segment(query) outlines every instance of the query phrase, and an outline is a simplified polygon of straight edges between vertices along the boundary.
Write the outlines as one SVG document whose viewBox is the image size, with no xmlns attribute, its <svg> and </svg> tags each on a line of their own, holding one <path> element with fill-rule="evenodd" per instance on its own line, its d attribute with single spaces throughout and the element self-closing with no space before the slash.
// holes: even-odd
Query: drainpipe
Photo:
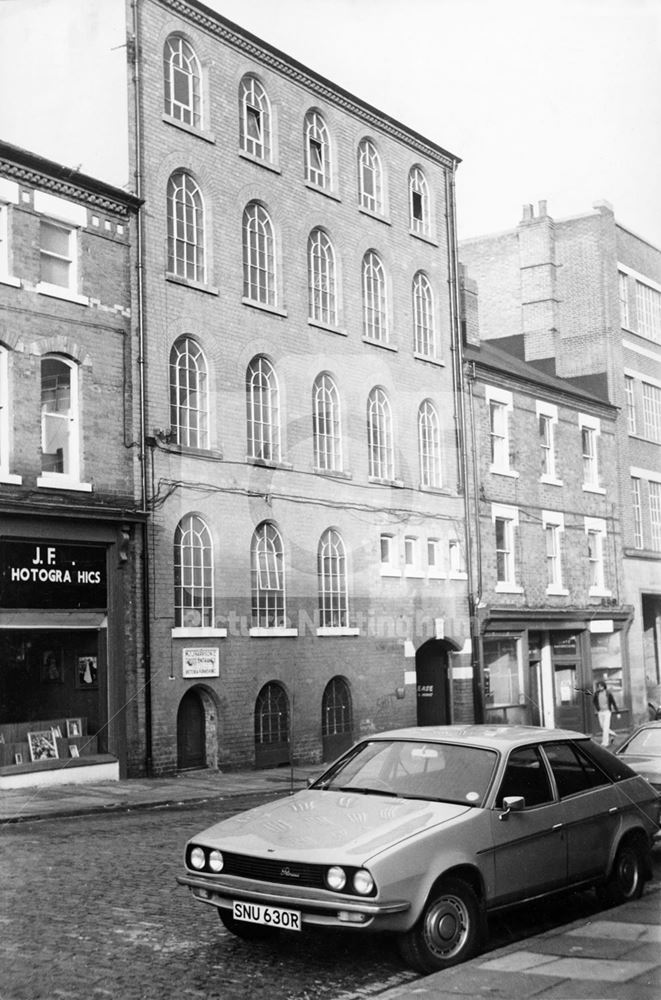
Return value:
<svg viewBox="0 0 661 1000">
<path fill-rule="evenodd" d="M 464 369 L 463 344 L 460 323 L 460 306 L 458 272 L 459 268 L 456 223 L 456 205 L 455 182 L 456 163 L 452 163 L 451 170 L 446 172 L 445 186 L 446 192 L 446 218 L 449 266 L 451 339 L 453 358 L 453 385 L 457 423 L 457 439 L 460 461 L 459 471 L 460 487 L 463 493 L 466 551 L 467 593 L 470 631 L 472 678 L 473 710 L 475 722 L 483 721 L 483 708 L 481 692 L 481 677 L 477 612 L 480 597 L 475 593 L 473 555 L 474 543 L 469 492 L 470 484 L 467 444 L 467 425 L 464 386 Z M 476 533 L 479 544 L 479 529 Z M 478 564 L 481 557 L 478 550 Z"/>
<path fill-rule="evenodd" d="M 147 777 L 153 774 L 152 745 L 152 695 L 150 605 L 149 582 L 150 571 L 148 505 L 149 497 L 147 467 L 146 433 L 147 419 L 145 352 L 144 252 L 144 206 L 141 202 L 138 211 L 136 246 L 138 351 L 139 394 L 139 458 L 141 469 L 141 504 L 145 519 L 142 525 L 142 557 L 143 561 L 142 596 L 144 646 L 143 655 L 144 668 L 145 752 L 145 765 Z M 138 0 L 132 0 L 133 30 L 132 48 L 133 68 L 135 194 L 143 201 L 142 160 L 140 45 Z"/>
</svg>

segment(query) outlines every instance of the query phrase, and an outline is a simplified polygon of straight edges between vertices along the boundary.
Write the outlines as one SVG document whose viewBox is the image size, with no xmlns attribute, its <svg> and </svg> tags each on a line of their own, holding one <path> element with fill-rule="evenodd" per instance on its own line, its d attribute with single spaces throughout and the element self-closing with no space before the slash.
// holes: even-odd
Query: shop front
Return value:
<svg viewBox="0 0 661 1000">
<path fill-rule="evenodd" d="M 97 529 L 83 531 L 67 526 L 69 538 L 87 534 L 89 538 L 81 542 L 58 537 L 0 537 L 0 788 L 18 787 L 119 778 L 125 740 L 122 710 L 123 679 L 118 677 L 117 638 L 124 630 L 120 627 L 122 572 L 118 567 L 118 531 Z"/>
<path fill-rule="evenodd" d="M 593 702 L 594 687 L 600 680 L 605 682 L 619 709 L 615 728 L 625 731 L 630 723 L 630 700 L 627 686 L 626 655 L 626 630 L 629 620 L 625 614 L 616 618 L 595 618 L 508 620 L 489 619 L 485 624 L 482 639 L 484 718 L 487 723 L 515 723 L 567 729 L 598 734 L 598 725 Z"/>
</svg>

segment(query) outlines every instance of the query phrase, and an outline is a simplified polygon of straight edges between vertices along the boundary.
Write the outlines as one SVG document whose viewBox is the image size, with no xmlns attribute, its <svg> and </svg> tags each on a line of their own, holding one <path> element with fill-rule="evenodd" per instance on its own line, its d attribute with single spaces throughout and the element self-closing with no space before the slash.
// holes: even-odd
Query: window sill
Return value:
<svg viewBox="0 0 661 1000">
<path fill-rule="evenodd" d="M 291 471 L 293 468 L 293 464 L 276 460 L 263 459 L 249 456 L 246 456 L 246 463 L 253 466 L 271 469 L 279 469 L 287 471 Z"/>
<path fill-rule="evenodd" d="M 590 587 L 588 592 L 590 597 L 605 598 L 609 598 L 612 596 L 612 592 L 602 587 Z"/>
<path fill-rule="evenodd" d="M 370 345 L 371 346 L 379 348 L 390 351 L 394 353 L 398 352 L 398 348 L 385 341 L 381 341 L 365 336 L 362 337 L 362 342 Z"/>
<path fill-rule="evenodd" d="M 514 479 L 518 479 L 520 477 L 519 473 L 511 469 L 498 466 L 491 465 L 489 468 L 489 472 L 495 475 L 498 475 Z"/>
<path fill-rule="evenodd" d="M 545 475 L 541 475 L 539 481 L 541 484 L 560 487 L 564 485 L 563 481 L 551 476 Z"/>
<path fill-rule="evenodd" d="M 203 129 L 183 122 L 168 114 L 164 113 L 161 118 L 165 124 L 172 126 L 191 135 L 195 136 L 209 143 L 214 144 L 216 142 L 214 134 Z"/>
<path fill-rule="evenodd" d="M 432 356 L 423 354 L 414 350 L 413 355 L 415 360 L 419 361 L 439 367 L 446 367 L 446 363 L 442 360 Z"/>
<path fill-rule="evenodd" d="M 310 190 L 320 194 L 337 202 L 341 202 L 341 197 L 331 189 L 325 188 L 306 179 L 305 186 Z"/>
<path fill-rule="evenodd" d="M 13 287 L 18 288 L 22 287 L 22 283 L 20 279 L 9 275 L 4 275 L 0 274 L 0 284 L 2 284 Z"/>
<path fill-rule="evenodd" d="M 495 586 L 495 593 L 523 594 L 523 588 L 514 584 L 505 582 L 497 582 Z"/>
<path fill-rule="evenodd" d="M 383 214 L 378 213 L 364 206 L 359 205 L 359 209 L 360 213 L 365 215 L 375 220 L 388 226 L 391 226 L 392 224 L 389 219 Z"/>
<path fill-rule="evenodd" d="M 73 479 L 63 474 L 56 473 L 50 474 L 45 473 L 38 477 L 36 484 L 39 487 L 43 487 L 57 489 L 62 489 L 80 492 L 92 492 L 92 488 L 91 484 L 81 482 Z"/>
<path fill-rule="evenodd" d="M 163 444 L 159 443 L 160 448 L 165 451 L 183 456 L 219 462 L 223 460 L 223 453 L 213 449 L 182 445 L 170 442 Z"/>
<path fill-rule="evenodd" d="M 287 318 L 287 311 L 284 309 L 244 297 L 242 297 L 242 304 L 249 307 L 283 318 Z"/>
<path fill-rule="evenodd" d="M 341 470 L 331 470 L 314 467 L 314 474 L 333 479 L 347 480 L 348 481 L 353 479 L 352 473 Z"/>
<path fill-rule="evenodd" d="M 347 330 L 334 325 L 324 323 L 312 318 L 308 318 L 308 325 L 316 329 L 333 334 L 345 337 L 349 336 Z"/>
<path fill-rule="evenodd" d="M 420 492 L 433 495 L 444 496 L 453 496 L 452 492 L 448 487 L 426 485 L 424 484 L 419 484 L 418 489 Z"/>
<path fill-rule="evenodd" d="M 193 638 L 197 639 L 206 638 L 226 638 L 228 633 L 226 628 L 222 628 L 202 627 L 173 627 L 171 631 L 172 638 Z"/>
<path fill-rule="evenodd" d="M 396 488 L 404 488 L 404 481 L 396 479 L 391 479 L 369 476 L 368 481 L 370 484 L 384 486 L 388 486 Z"/>
<path fill-rule="evenodd" d="M 218 296 L 219 292 L 218 288 L 213 286 L 177 275 L 172 272 L 166 271 L 166 281 L 193 289 L 211 295 Z"/>
<path fill-rule="evenodd" d="M 555 587 L 549 586 L 546 590 L 546 594 L 549 596 L 569 596 L 569 590 L 562 587 L 556 586 Z"/>
<path fill-rule="evenodd" d="M 427 573 L 427 581 L 439 581 L 447 579 L 447 575 L 442 572 L 431 572 L 431 571 Z M 465 579 L 465 573 L 464 576 Z"/>
<path fill-rule="evenodd" d="M 343 627 L 339 626 L 335 627 L 331 626 L 323 626 L 316 629 L 316 635 L 320 637 L 344 636 L 351 637 L 360 636 L 360 628 Z"/>
<path fill-rule="evenodd" d="M 399 569 L 392 567 L 385 567 L 381 566 L 380 573 L 381 577 L 390 578 L 401 578 L 401 572 Z"/>
<path fill-rule="evenodd" d="M 598 486 L 591 484 L 584 483 L 582 487 L 583 491 L 599 495 L 606 496 L 606 490 Z"/>
<path fill-rule="evenodd" d="M 258 166 L 280 175 L 281 172 L 280 167 L 269 161 L 248 152 L 240 149 L 239 154 L 240 157 Z"/>
<path fill-rule="evenodd" d="M 249 636 L 253 638 L 286 637 L 297 637 L 299 633 L 297 628 L 289 628 L 282 626 L 275 626 L 273 627 L 251 627 L 249 630 Z"/>
<path fill-rule="evenodd" d="M 433 247 L 438 248 L 439 244 L 432 236 L 418 231 L 412 228 L 409 229 L 409 234 L 413 237 L 420 240 L 425 243 Z"/>
<path fill-rule="evenodd" d="M 463 581 L 467 580 L 467 571 L 453 571 L 448 574 L 448 579 L 453 580 L 459 580 Z M 519 591 L 522 592 L 522 590 Z"/>
<path fill-rule="evenodd" d="M 426 574 L 421 570 L 409 569 L 405 569 L 404 573 L 404 577 L 408 579 L 424 579 Z"/>
<path fill-rule="evenodd" d="M 0 483 L 11 485 L 22 485 L 22 477 L 18 475 L 0 471 Z"/>
<path fill-rule="evenodd" d="M 90 302 L 89 297 L 78 294 L 69 289 L 44 282 L 39 282 L 36 286 L 37 293 L 62 300 L 68 301 L 79 305 L 89 306 Z"/>
</svg>

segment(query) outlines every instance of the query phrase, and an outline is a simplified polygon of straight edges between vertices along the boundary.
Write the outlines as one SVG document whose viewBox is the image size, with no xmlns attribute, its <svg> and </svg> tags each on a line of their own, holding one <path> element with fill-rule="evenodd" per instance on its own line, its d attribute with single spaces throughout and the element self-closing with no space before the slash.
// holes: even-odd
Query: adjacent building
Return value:
<svg viewBox="0 0 661 1000">
<path fill-rule="evenodd" d="M 605 605 L 611 600 L 621 616 L 613 614 L 612 640 L 602 639 L 605 652 L 593 677 L 609 679 L 623 668 L 622 691 L 631 711 L 631 723 L 647 716 L 648 699 L 658 701 L 661 662 L 661 251 L 617 221 L 610 205 L 602 201 L 584 215 L 555 221 L 548 213 L 546 203 L 525 206 L 520 223 L 512 230 L 461 242 L 461 258 L 467 274 L 478 285 L 480 338 L 546 374 L 550 385 L 557 376 L 590 395 L 594 401 L 580 412 L 580 454 L 585 470 L 598 465 L 603 510 L 593 514 L 616 532 L 604 550 L 613 560 L 618 552 L 616 524 L 621 526 L 621 573 L 606 584 Z M 549 426 L 540 411 L 537 446 L 542 449 Z M 611 433 L 607 403 L 616 408 L 615 434 Z M 597 498 L 583 476 L 582 499 Z M 563 448 L 558 457 L 563 463 L 570 458 Z M 631 622 L 622 617 L 630 606 Z M 570 454 L 575 462 L 576 450 L 572 444 Z"/>
<path fill-rule="evenodd" d="M 139 562 L 142 514 L 136 469 L 139 443 L 135 436 L 138 379 L 130 316 L 131 245 L 137 202 L 133 196 L 7 143 L 0 143 L 0 662 L 0 787 L 95 777 L 117 777 L 128 772 L 128 734 L 139 727 L 135 664 L 141 647 Z"/>
</svg>

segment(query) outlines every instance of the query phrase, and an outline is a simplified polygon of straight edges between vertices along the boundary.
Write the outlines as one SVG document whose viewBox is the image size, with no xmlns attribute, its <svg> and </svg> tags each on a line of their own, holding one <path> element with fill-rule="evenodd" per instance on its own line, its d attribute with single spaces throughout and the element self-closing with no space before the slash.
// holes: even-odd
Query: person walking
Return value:
<svg viewBox="0 0 661 1000">
<path fill-rule="evenodd" d="M 606 682 L 604 680 L 597 682 L 593 696 L 593 700 L 595 711 L 601 727 L 602 733 L 601 745 L 607 747 L 617 735 L 610 727 L 612 712 L 619 714 L 619 710 L 612 693 L 608 690 Z"/>
</svg>

